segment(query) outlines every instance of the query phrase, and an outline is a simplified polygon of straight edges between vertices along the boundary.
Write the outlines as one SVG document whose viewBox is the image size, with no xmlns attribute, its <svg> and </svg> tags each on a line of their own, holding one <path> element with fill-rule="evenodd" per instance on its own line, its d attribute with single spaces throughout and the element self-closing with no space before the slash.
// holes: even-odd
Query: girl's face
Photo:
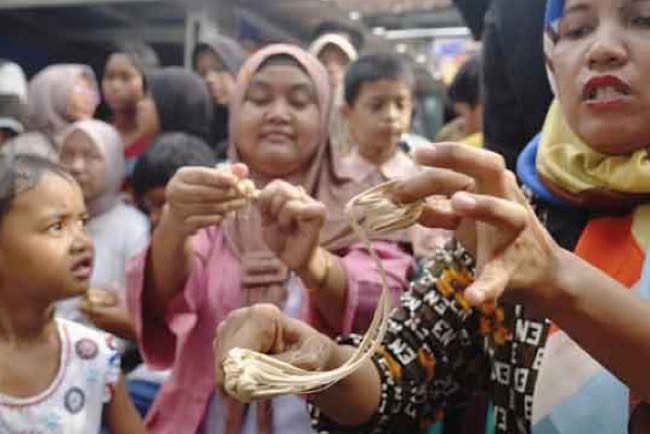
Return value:
<svg viewBox="0 0 650 434">
<path fill-rule="evenodd" d="M 569 124 L 576 133 L 595 150 L 608 154 L 626 154 L 650 144 L 650 88 L 647 84 L 647 79 L 650 75 L 650 0 L 566 0 L 565 13 L 559 24 L 559 39 L 552 51 L 550 60 L 556 80 L 558 96 Z"/>
<path fill-rule="evenodd" d="M 343 82 L 346 70 L 349 65 L 350 60 L 344 52 L 335 45 L 329 44 L 319 53 L 318 58 L 325 68 L 328 74 L 331 89 L 337 89 Z"/>
<path fill-rule="evenodd" d="M 66 298 L 83 294 L 89 287 L 92 268 L 93 246 L 86 229 L 87 215 L 81 191 L 74 181 L 56 174 L 45 174 L 35 187 L 18 194 L 14 200 L 10 210 L 5 216 L 0 226 L 0 280 L 5 288 L 10 288 L 15 294 L 25 298 L 25 302 L 47 304 Z"/>
<path fill-rule="evenodd" d="M 83 193 L 83 196 L 86 201 L 91 201 L 104 193 L 105 188 L 103 180 L 107 178 L 107 173 L 106 160 L 101 150 L 91 139 L 87 134 L 80 130 L 75 130 L 64 141 L 61 149 L 60 162 L 72 175 L 79 184 Z"/>
<path fill-rule="evenodd" d="M 131 61 L 128 55 L 120 53 L 114 53 L 109 58 L 106 65 L 104 75 L 102 82 L 102 90 L 107 103 L 113 112 L 135 109 L 137 102 L 144 97 L 144 86 L 142 73 L 137 69 Z"/>
<path fill-rule="evenodd" d="M 92 118 L 99 103 L 99 96 L 91 80 L 84 75 L 80 75 L 72 89 L 69 102 L 67 117 L 71 122 Z"/>
<path fill-rule="evenodd" d="M 307 75 L 300 67 L 289 64 L 269 64 L 258 71 L 253 77 L 245 95 L 238 117 L 237 145 L 243 161 L 255 171 L 269 177 L 284 177 L 301 172 L 309 163 L 315 155 L 319 145 L 321 134 L 321 121 L 315 86 Z"/>
<path fill-rule="evenodd" d="M 223 62 L 210 50 L 205 50 L 200 52 L 197 58 L 196 65 L 197 72 L 206 82 L 213 98 L 216 103 L 223 106 L 229 105 L 231 95 L 235 85 L 235 78 L 227 69 Z"/>
</svg>

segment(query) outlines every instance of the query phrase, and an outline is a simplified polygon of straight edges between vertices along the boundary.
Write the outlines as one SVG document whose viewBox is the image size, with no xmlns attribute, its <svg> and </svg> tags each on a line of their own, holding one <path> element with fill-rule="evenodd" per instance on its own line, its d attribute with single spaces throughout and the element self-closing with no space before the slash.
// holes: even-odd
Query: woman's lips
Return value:
<svg viewBox="0 0 650 434">
<path fill-rule="evenodd" d="M 613 75 L 604 75 L 600 76 L 592 77 L 586 84 L 583 89 L 583 99 L 589 107 L 596 109 L 609 109 L 621 107 L 629 102 L 631 95 L 631 89 L 630 85 L 620 78 Z"/>
</svg>

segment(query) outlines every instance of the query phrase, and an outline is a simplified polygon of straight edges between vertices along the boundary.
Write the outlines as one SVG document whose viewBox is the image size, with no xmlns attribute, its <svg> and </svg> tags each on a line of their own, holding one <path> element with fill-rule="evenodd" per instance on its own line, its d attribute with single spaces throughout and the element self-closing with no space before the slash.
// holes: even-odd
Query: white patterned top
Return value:
<svg viewBox="0 0 650 434">
<path fill-rule="evenodd" d="M 0 434 L 95 434 L 100 432 L 103 405 L 111 401 L 120 373 L 120 355 L 116 340 L 110 335 L 64 319 L 56 319 L 62 348 L 59 369 L 54 379 L 46 390 L 35 396 L 24 398 L 18 398 L 0 394 Z"/>
</svg>

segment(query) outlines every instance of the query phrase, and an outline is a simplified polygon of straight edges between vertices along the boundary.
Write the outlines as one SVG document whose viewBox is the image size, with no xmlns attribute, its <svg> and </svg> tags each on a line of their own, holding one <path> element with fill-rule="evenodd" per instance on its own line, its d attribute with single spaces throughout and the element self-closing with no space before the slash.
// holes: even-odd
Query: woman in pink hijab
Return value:
<svg viewBox="0 0 650 434">
<path fill-rule="evenodd" d="M 27 123 L 28 129 L 38 131 L 55 140 L 60 139 L 60 135 L 68 126 L 77 121 L 92 118 L 99 103 L 99 93 L 97 81 L 94 73 L 89 66 L 78 64 L 55 64 L 47 67 L 34 76 L 29 84 L 28 95 L 28 110 Z"/>
<path fill-rule="evenodd" d="M 215 393 L 212 342 L 215 329 L 230 311 L 253 303 L 274 303 L 291 316 L 309 320 L 327 334 L 366 330 L 381 290 L 380 278 L 366 249 L 354 238 L 343 216 L 343 204 L 366 186 L 354 182 L 334 154 L 327 139 L 330 93 L 326 71 L 313 56 L 293 45 L 272 45 L 251 56 L 239 73 L 231 104 L 229 160 L 234 164 L 228 168 L 182 168 L 168 184 L 168 205 L 155 231 L 150 249 L 132 263 L 128 275 L 128 299 L 145 362 L 161 369 L 172 367 L 172 375 L 163 387 L 146 422 L 152 434 L 193 433 L 311 433 L 304 403 L 297 397 L 288 397 L 248 408 L 223 400 Z M 372 241 L 388 272 L 390 290 L 395 299 L 406 289 L 414 260 L 402 247 L 406 234 Z M 235 212 L 227 212 L 241 203 L 233 191 L 237 181 L 248 176 L 262 192 L 257 202 Z"/>
</svg>

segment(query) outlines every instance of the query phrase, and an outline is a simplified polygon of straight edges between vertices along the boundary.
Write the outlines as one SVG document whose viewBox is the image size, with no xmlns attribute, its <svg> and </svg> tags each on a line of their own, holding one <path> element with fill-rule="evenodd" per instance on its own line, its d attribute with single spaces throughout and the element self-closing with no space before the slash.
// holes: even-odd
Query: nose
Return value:
<svg viewBox="0 0 650 434">
<path fill-rule="evenodd" d="M 74 175 L 82 174 L 85 168 L 85 160 L 82 156 L 78 155 L 74 155 L 69 162 L 69 168 L 70 172 Z"/>
<path fill-rule="evenodd" d="M 268 120 L 275 122 L 289 122 L 291 117 L 289 105 L 284 98 L 276 98 L 271 104 L 268 110 L 267 114 Z"/>
<path fill-rule="evenodd" d="M 590 47 L 587 55 L 589 67 L 596 70 L 606 70 L 623 66 L 628 60 L 628 50 L 621 31 L 612 25 L 602 24 L 596 33 L 596 37 Z"/>
<path fill-rule="evenodd" d="M 90 252 L 92 252 L 94 248 L 92 240 L 85 226 L 80 224 L 76 228 L 73 238 L 71 249 L 73 253 L 80 254 Z"/>
<path fill-rule="evenodd" d="M 394 103 L 390 103 L 389 105 L 388 103 L 386 114 L 388 122 L 392 124 L 398 122 L 402 114 L 400 108 Z"/>
</svg>

